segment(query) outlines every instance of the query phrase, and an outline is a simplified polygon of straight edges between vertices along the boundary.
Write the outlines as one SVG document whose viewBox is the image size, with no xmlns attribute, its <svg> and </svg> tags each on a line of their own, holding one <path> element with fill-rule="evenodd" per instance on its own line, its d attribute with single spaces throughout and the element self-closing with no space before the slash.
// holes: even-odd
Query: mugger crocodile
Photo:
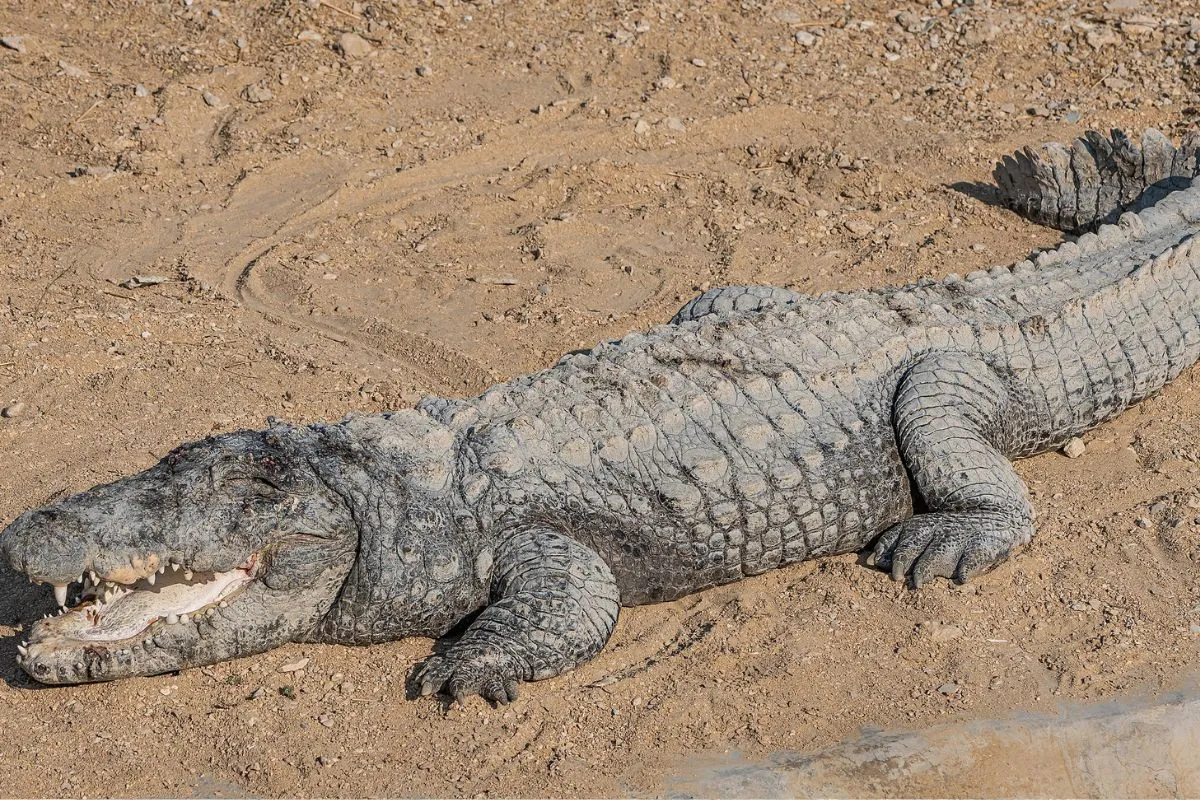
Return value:
<svg viewBox="0 0 1200 800">
<path fill-rule="evenodd" d="M 619 607 L 664 601 L 807 559 L 873 547 L 873 560 L 896 579 L 965 581 L 1001 562 L 1034 533 L 1034 512 L 1010 460 L 1047 451 L 1135 404 L 1187 369 L 1200 355 L 1200 185 L 1166 194 L 1158 203 L 1021 263 L 902 287 L 812 296 L 766 287 L 731 287 L 707 292 L 685 306 L 671 323 L 562 358 L 556 365 L 464 400 L 426 398 L 414 409 L 302 426 L 277 424 L 182 445 L 146 471 L 22 514 L 0 536 L 0 549 L 13 568 L 52 588 L 64 612 L 35 623 L 17 659 L 26 672 L 43 683 L 76 683 L 166 672 L 256 653 L 295 640 L 367 645 L 408 636 L 440 637 L 470 619 L 461 635 L 414 673 L 420 691 L 509 702 L 521 683 L 555 676 L 597 655 L 615 628 Z M 1194 143 L 1177 149 L 1150 131 L 1138 145 L 1120 135 L 1025 151 L 997 167 L 1002 198 L 1026 215 L 1067 229 L 1086 228 L 1132 204 L 1153 183 L 1188 186 L 1197 166 Z"/>
</svg>

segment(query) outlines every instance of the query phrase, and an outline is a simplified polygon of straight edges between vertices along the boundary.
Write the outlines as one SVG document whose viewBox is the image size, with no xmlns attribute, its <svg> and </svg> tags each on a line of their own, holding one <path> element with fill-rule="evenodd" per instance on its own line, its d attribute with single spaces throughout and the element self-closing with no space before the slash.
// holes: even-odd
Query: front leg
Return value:
<svg viewBox="0 0 1200 800">
<path fill-rule="evenodd" d="M 490 603 L 469 626 L 463 636 L 444 653 L 432 656 L 415 677 L 423 696 L 443 689 L 461 703 L 471 694 L 479 694 L 488 700 L 503 703 L 516 699 L 519 682 L 550 678 L 583 663 L 601 650 L 614 629 L 619 609 L 619 592 L 609 566 L 591 548 L 557 532 L 538 528 L 523 530 L 510 537 L 495 551 Z"/>
</svg>

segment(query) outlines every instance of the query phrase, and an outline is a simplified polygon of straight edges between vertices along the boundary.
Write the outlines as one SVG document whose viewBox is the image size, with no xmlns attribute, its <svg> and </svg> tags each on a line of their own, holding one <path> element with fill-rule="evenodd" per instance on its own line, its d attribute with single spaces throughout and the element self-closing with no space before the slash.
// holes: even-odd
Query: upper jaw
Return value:
<svg viewBox="0 0 1200 800">
<path fill-rule="evenodd" d="M 161 579 L 181 578 L 185 581 L 192 581 L 195 573 L 223 573 L 250 566 L 250 559 L 257 561 L 258 553 L 238 564 L 233 558 L 222 558 L 221 562 L 235 562 L 226 569 L 217 568 L 193 569 L 185 555 L 150 553 L 144 555 L 134 555 L 125 559 L 90 559 L 77 574 L 74 569 L 67 572 L 60 567 L 52 572 L 13 565 L 34 583 L 51 585 L 59 607 L 66 607 L 69 597 L 77 594 L 72 590 L 75 583 L 81 584 L 77 593 L 80 598 L 93 597 L 103 598 L 105 592 L 126 589 L 152 590 Z M 70 574 L 69 578 L 63 579 L 63 574 Z"/>
</svg>

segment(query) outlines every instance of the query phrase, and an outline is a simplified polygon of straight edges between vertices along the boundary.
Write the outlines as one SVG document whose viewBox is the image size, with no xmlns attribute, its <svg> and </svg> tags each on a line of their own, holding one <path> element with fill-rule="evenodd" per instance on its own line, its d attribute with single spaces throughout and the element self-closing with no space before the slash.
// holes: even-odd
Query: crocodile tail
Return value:
<svg viewBox="0 0 1200 800">
<path fill-rule="evenodd" d="M 997 163 L 993 173 L 1002 203 L 1032 221 L 1069 232 L 1078 232 L 1113 222 L 1125 211 L 1137 211 L 1152 205 L 1168 193 L 1187 186 L 1200 170 L 1200 132 L 1191 132 L 1178 147 L 1156 129 L 1147 128 L 1138 144 L 1122 131 L 1113 129 L 1110 138 L 1091 130 L 1067 146 L 1057 142 L 1024 148 Z"/>
</svg>

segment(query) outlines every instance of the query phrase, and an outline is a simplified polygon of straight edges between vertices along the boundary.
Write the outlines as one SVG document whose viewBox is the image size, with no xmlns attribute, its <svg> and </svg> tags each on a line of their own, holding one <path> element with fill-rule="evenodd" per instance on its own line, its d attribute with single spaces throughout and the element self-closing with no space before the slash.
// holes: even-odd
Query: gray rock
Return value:
<svg viewBox="0 0 1200 800">
<path fill-rule="evenodd" d="M 350 32 L 345 32 L 338 37 L 338 48 L 344 57 L 351 59 L 363 58 L 369 55 L 374 49 L 373 45 L 365 39 L 357 34 Z"/>
<path fill-rule="evenodd" d="M 1079 437 L 1072 437 L 1061 449 L 1062 453 L 1069 458 L 1073 459 L 1078 458 L 1085 454 L 1086 450 L 1086 445 Z"/>
<path fill-rule="evenodd" d="M 243 94 L 244 98 L 249 102 L 253 104 L 263 103 L 271 100 L 274 96 L 273 92 L 261 83 L 256 83 L 248 86 L 244 89 Z"/>
</svg>

